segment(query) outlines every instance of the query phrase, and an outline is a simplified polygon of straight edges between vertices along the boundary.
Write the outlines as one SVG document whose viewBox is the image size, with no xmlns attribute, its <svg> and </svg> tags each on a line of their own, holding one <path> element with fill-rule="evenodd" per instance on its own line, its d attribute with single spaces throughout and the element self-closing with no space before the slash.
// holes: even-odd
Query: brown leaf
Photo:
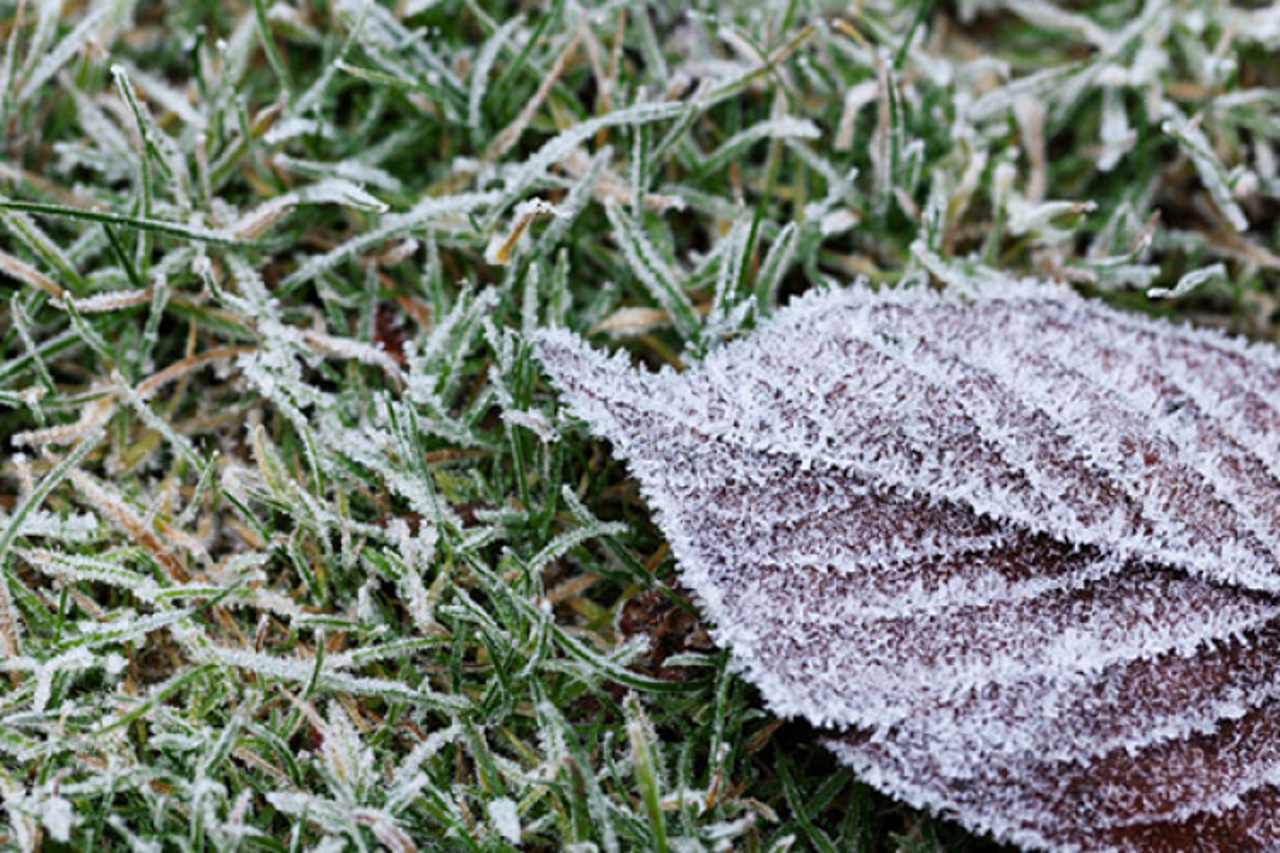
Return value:
<svg viewBox="0 0 1280 853">
<path fill-rule="evenodd" d="M 1055 287 L 1025 283 L 993 286 L 975 297 L 854 289 L 807 296 L 754 335 L 716 351 L 686 374 L 635 372 L 621 356 L 608 360 L 565 332 L 546 333 L 539 353 L 572 410 L 628 459 L 716 633 L 777 713 L 831 728 L 830 747 L 865 780 L 890 794 L 1023 846 L 1054 851 L 1240 851 L 1280 846 L 1280 590 L 1280 355 L 1224 336 L 1124 314 Z"/>
</svg>

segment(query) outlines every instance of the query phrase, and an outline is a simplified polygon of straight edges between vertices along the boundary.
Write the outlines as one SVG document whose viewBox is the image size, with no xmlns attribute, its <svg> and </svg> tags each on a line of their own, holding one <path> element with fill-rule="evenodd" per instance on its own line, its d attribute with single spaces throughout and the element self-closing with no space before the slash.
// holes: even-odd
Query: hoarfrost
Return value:
<svg viewBox="0 0 1280 853">
<path fill-rule="evenodd" d="M 506 796 L 490 801 L 487 805 L 487 810 L 494 827 L 503 838 L 512 844 L 519 844 L 521 839 L 521 825 L 516 803 Z"/>
<path fill-rule="evenodd" d="M 955 815 L 968 826 L 1032 848 L 1143 853 L 1192 848 L 1222 852 L 1280 844 L 1280 668 L 1280 353 L 1221 335 L 1121 313 L 1057 287 L 988 276 L 961 296 L 909 289 L 875 294 L 863 287 L 806 295 L 753 335 L 719 348 L 686 374 L 636 372 L 622 355 L 607 359 L 564 330 L 543 332 L 538 353 L 573 411 L 627 458 L 723 644 L 777 712 L 833 729 L 828 745 L 868 782 L 907 802 Z"/>
<path fill-rule="evenodd" d="M 1221 263 L 1217 263 L 1205 268 L 1189 272 L 1183 275 L 1172 289 L 1162 288 L 1152 288 L 1148 290 L 1148 296 L 1154 298 L 1172 297 L 1176 298 L 1184 296 L 1192 292 L 1208 281 L 1217 280 L 1224 280 L 1228 277 L 1225 265 Z"/>
<path fill-rule="evenodd" d="M 68 842 L 74 825 L 74 813 L 71 803 L 66 799 L 59 796 L 52 796 L 43 803 L 41 814 L 41 822 L 55 841 L 62 842 Z"/>
<path fill-rule="evenodd" d="M 502 413 L 503 422 L 524 427 L 534 433 L 544 442 L 549 444 L 558 441 L 558 436 L 554 427 L 542 412 L 532 411 L 508 410 Z"/>
<path fill-rule="evenodd" d="M 321 750 L 334 792 L 345 802 L 360 802 L 362 793 L 375 781 L 374 753 L 363 741 L 347 711 L 335 700 L 330 707 Z"/>
<path fill-rule="evenodd" d="M 1234 197 L 1233 187 L 1238 177 L 1236 173 L 1228 171 L 1214 150 L 1205 132 L 1194 121 L 1190 121 L 1175 107 L 1165 104 L 1166 119 L 1162 125 L 1163 131 L 1177 140 L 1190 157 L 1195 168 L 1214 202 L 1233 228 L 1240 233 L 1249 230 L 1250 223 Z"/>
<path fill-rule="evenodd" d="M 26 537 L 48 537 L 70 544 L 83 543 L 93 539 L 98 529 L 98 520 L 92 513 L 74 514 L 63 517 L 48 510 L 40 509 L 27 514 L 16 534 Z M 9 526 L 10 518 L 0 511 L 0 529 Z"/>
</svg>

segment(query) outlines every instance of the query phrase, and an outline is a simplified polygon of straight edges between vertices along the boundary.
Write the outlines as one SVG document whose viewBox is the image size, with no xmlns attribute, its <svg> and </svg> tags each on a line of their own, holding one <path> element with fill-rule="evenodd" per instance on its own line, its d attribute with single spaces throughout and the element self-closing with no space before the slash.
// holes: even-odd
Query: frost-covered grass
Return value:
<svg viewBox="0 0 1280 853">
<path fill-rule="evenodd" d="M 991 267 L 1068 281 L 1134 309 L 1183 313 L 1263 337 L 1275 334 L 1279 11 L 1159 0 L 1054 6 L 1029 0 L 893 3 L 607 4 L 434 2 L 0 0 L 0 666 L 0 847 L 27 850 L 896 850 L 987 849 L 990 845 L 878 796 L 838 768 L 807 727 L 775 720 L 709 641 L 627 471 L 562 412 L 529 353 L 535 330 L 560 325 L 624 346 L 647 362 L 685 363 L 762 320 L 778 303 L 824 279 L 968 286 Z"/>
</svg>

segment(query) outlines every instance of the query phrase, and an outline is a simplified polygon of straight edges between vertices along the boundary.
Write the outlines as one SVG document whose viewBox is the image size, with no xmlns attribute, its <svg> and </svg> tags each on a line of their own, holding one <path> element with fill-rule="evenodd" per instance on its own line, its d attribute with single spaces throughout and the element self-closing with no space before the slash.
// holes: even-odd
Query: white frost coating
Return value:
<svg viewBox="0 0 1280 853">
<path fill-rule="evenodd" d="M 1280 49 L 1280 8 L 1272 5 L 1245 12 L 1237 12 L 1239 36 L 1243 39 L 1256 42 L 1271 50 Z"/>
<path fill-rule="evenodd" d="M 1190 121 L 1175 107 L 1165 102 L 1166 118 L 1162 125 L 1162 130 L 1177 140 L 1190 156 L 1197 172 L 1218 208 L 1237 232 L 1244 232 L 1249 229 L 1250 223 L 1234 197 L 1233 186 L 1233 174 L 1228 171 L 1214 150 L 1206 134 L 1197 124 Z"/>
<path fill-rule="evenodd" d="M 502 420 L 507 423 L 521 426 L 533 432 L 544 442 L 549 444 L 557 441 L 559 437 L 554 427 L 542 412 L 537 411 L 507 410 L 502 413 Z"/>
<path fill-rule="evenodd" d="M 497 265 L 508 265 L 511 261 L 512 255 L 517 245 L 528 232 L 528 228 L 537 216 L 564 217 L 564 212 L 556 205 L 539 197 L 516 204 L 512 217 L 512 224 L 505 233 L 497 233 L 491 239 L 485 251 L 486 263 Z"/>
<path fill-rule="evenodd" d="M 636 125 L 650 123 L 679 117 L 691 108 L 683 103 L 668 104 L 644 104 L 620 110 L 576 124 L 545 143 L 535 153 L 516 168 L 507 181 L 506 193 L 509 198 L 516 197 L 537 180 L 553 165 L 570 156 L 579 145 L 595 136 L 602 129 L 630 124 Z"/>
<path fill-rule="evenodd" d="M 822 217 L 819 224 L 820 233 L 825 237 L 841 234 L 857 226 L 861 218 L 855 213 L 849 210 L 841 208 L 831 212 Z"/>
<path fill-rule="evenodd" d="M 80 647 L 53 657 L 37 668 L 36 687 L 32 701 L 32 710 L 36 712 L 44 711 L 50 700 L 54 676 L 59 675 L 67 677 L 76 673 L 100 665 L 88 650 Z"/>
<path fill-rule="evenodd" d="M 1123 97 L 1116 86 L 1106 86 L 1103 90 L 1102 122 L 1100 132 L 1102 147 L 1097 163 L 1098 170 L 1106 172 L 1111 171 L 1136 142 L 1137 134 L 1129 125 Z"/>
<path fill-rule="evenodd" d="M 479 130 L 481 121 L 481 107 L 488 83 L 488 79 L 497 60 L 500 51 L 510 39 L 520 22 L 519 18 L 512 18 L 497 30 L 484 45 L 474 63 L 470 76 L 470 86 L 468 102 L 468 124 L 471 128 Z"/>
<path fill-rule="evenodd" d="M 812 121 L 784 116 L 755 124 L 729 138 L 707 158 L 707 164 L 716 164 L 760 139 L 802 139 L 813 140 L 819 138 L 821 133 L 818 127 Z"/>
<path fill-rule="evenodd" d="M 47 537 L 67 543 L 81 543 L 91 540 L 96 534 L 99 525 L 97 517 L 91 513 L 71 514 L 64 518 L 48 509 L 40 509 L 27 514 L 17 534 L 26 537 Z M 9 516 L 0 511 L 0 529 L 6 528 L 10 522 Z"/>
<path fill-rule="evenodd" d="M 1280 649 L 1280 358 L 1273 349 L 1118 312 L 1059 287 L 991 278 L 962 296 L 856 288 L 803 296 L 755 334 L 722 347 L 685 374 L 636 372 L 622 354 L 608 359 L 565 331 L 543 332 L 537 351 L 571 409 L 627 459 L 722 643 L 776 711 L 835 729 L 831 747 L 868 782 L 915 805 L 942 811 L 1002 839 L 1045 850 L 1156 853 L 1194 848 L 1217 853 L 1280 846 Z"/>
<path fill-rule="evenodd" d="M 330 703 L 327 724 L 323 730 L 322 754 L 331 784 L 346 802 L 359 802 L 361 794 L 376 781 L 373 750 L 364 742 L 347 711 L 335 700 Z"/>
<path fill-rule="evenodd" d="M 856 123 L 858 115 L 863 108 L 875 102 L 878 98 L 878 87 L 876 81 L 868 80 L 850 87 L 844 96 L 842 113 L 834 142 L 834 148 L 838 151 L 851 150 L 853 143 Z"/>
<path fill-rule="evenodd" d="M 376 695 L 397 698 L 406 701 L 438 706 L 452 710 L 463 710 L 468 703 L 429 691 L 425 685 L 415 690 L 399 682 L 376 678 L 350 676 L 338 670 L 337 665 L 345 662 L 337 656 L 325 657 L 317 682 L 321 686 L 337 691 L 344 691 L 364 695 Z M 306 684 L 314 677 L 314 661 L 283 658 L 241 650 L 210 645 L 200 653 L 204 659 L 257 673 L 266 677 Z"/>
<path fill-rule="evenodd" d="M 383 169 L 352 159 L 330 162 L 315 161 L 291 157 L 283 153 L 277 153 L 272 156 L 272 163 L 279 168 L 313 176 L 342 178 L 354 183 L 370 185 L 391 192 L 400 192 L 404 189 L 401 181 Z"/>
<path fill-rule="evenodd" d="M 256 238 L 299 205 L 315 205 L 334 204 L 374 213 L 386 213 L 389 209 L 387 205 L 351 181 L 340 178 L 327 178 L 316 183 L 275 197 L 251 211 L 229 226 L 228 230 L 237 237 L 247 239 Z"/>
<path fill-rule="evenodd" d="M 1189 272 L 1183 275 L 1172 289 L 1162 288 L 1150 288 L 1146 294 L 1152 298 L 1178 298 L 1189 294 L 1208 281 L 1215 280 L 1224 280 L 1228 277 L 1225 265 L 1221 263 L 1217 263 L 1205 268 Z"/>
<path fill-rule="evenodd" d="M 110 6 L 102 6 L 89 12 L 70 33 L 48 51 L 38 52 L 41 57 L 39 63 L 29 73 L 21 90 L 15 97 L 17 103 L 23 103 L 42 90 L 46 83 L 77 53 L 86 48 L 98 28 L 109 22 L 111 10 Z M 33 51 L 31 55 L 36 56 L 37 52 Z"/>
<path fill-rule="evenodd" d="M 463 193 L 445 198 L 427 197 L 406 213 L 387 216 L 382 225 L 344 243 L 322 255 L 309 259 L 283 281 L 282 286 L 289 287 L 305 282 L 335 266 L 356 252 L 379 245 L 391 238 L 424 228 L 430 223 L 462 216 L 493 203 L 501 197 L 496 192 Z"/>
<path fill-rule="evenodd" d="M 61 842 L 68 842 L 75 822 L 75 816 L 71 802 L 61 796 L 51 796 L 41 805 L 41 822 L 54 840 Z"/>
<path fill-rule="evenodd" d="M 487 810 L 494 827 L 501 836 L 511 844 L 519 844 L 521 837 L 521 825 L 516 803 L 506 796 L 490 801 L 487 805 Z"/>
</svg>

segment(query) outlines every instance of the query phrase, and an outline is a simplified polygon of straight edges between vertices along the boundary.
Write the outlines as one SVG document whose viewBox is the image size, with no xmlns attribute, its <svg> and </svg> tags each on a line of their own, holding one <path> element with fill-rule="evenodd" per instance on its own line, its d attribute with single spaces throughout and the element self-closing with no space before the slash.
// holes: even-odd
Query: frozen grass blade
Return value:
<svg viewBox="0 0 1280 853">
<path fill-rule="evenodd" d="M 17 583 L 10 566 L 10 553 L 14 543 L 21 533 L 27 517 L 42 504 L 50 494 L 95 448 L 101 439 L 99 435 L 86 438 L 48 473 L 13 513 L 0 537 L 0 570 L 3 574 L 0 578 L 0 638 L 3 642 L 5 657 L 12 658 L 22 654 L 21 625 L 10 592 L 11 585 Z"/>
<path fill-rule="evenodd" d="M 24 84 L 15 97 L 17 103 L 29 102 L 54 76 L 59 70 L 88 45 L 94 31 L 107 21 L 113 11 L 108 3 L 99 3 L 65 36 L 50 50 L 44 50 L 38 43 L 31 46 L 36 49 L 28 56 L 29 61 L 38 60 L 37 64 L 25 76 Z M 60 3 L 48 2 L 41 5 L 51 10 L 55 20 Z M 47 29 L 46 36 L 52 31 Z"/>
<path fill-rule="evenodd" d="M 668 313 L 682 336 L 687 340 L 696 340 L 701 324 L 688 297 L 684 292 L 675 273 L 660 255 L 645 233 L 642 222 L 629 219 L 617 205 L 608 205 L 606 210 L 626 260 L 633 274 L 648 291 L 652 298 Z"/>
<path fill-rule="evenodd" d="M 666 823 L 662 808 L 661 772 L 655 751 L 654 737 L 645 714 L 633 695 L 628 698 L 626 705 L 630 715 L 627 731 L 631 747 L 631 755 L 637 782 L 646 811 L 653 840 L 653 849 L 662 853 L 668 850 Z"/>
<path fill-rule="evenodd" d="M 141 232 L 164 234 L 210 245 L 232 247 L 247 247 L 252 245 L 251 241 L 237 239 L 229 233 L 217 230 L 103 211 L 60 205 L 0 198 L 0 210 L 30 213 L 50 217 L 112 225 Z"/>
</svg>

